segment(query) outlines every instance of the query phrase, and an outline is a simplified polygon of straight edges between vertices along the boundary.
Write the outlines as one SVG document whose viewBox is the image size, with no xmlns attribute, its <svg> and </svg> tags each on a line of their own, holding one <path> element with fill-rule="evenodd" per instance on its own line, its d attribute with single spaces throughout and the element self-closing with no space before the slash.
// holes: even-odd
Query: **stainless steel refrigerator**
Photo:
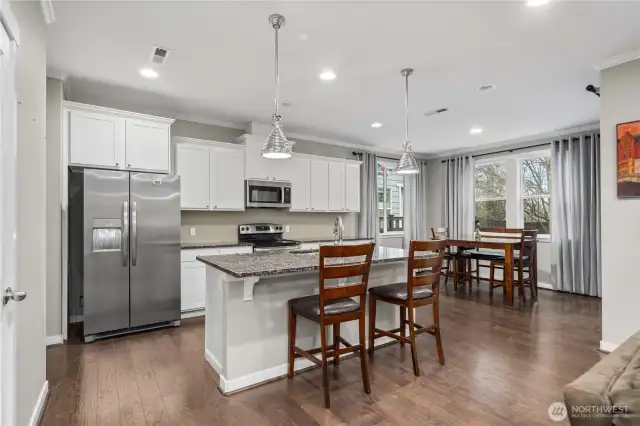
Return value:
<svg viewBox="0 0 640 426">
<path fill-rule="evenodd" d="M 75 282 L 71 284 L 69 306 L 79 306 L 83 320 L 85 341 L 151 327 L 180 324 L 180 184 L 178 176 L 88 169 L 71 169 L 69 182 L 70 250 L 70 275 Z"/>
</svg>

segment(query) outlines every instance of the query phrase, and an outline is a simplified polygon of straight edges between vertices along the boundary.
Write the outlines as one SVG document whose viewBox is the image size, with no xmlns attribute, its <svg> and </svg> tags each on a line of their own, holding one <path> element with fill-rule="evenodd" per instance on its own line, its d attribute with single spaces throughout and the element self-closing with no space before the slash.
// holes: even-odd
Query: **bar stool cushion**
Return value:
<svg viewBox="0 0 640 426">
<path fill-rule="evenodd" d="M 478 250 L 479 251 L 469 251 L 468 253 L 471 257 L 475 259 L 486 260 L 503 260 L 504 258 L 504 254 L 499 252 L 495 252 Z"/>
<path fill-rule="evenodd" d="M 288 303 L 293 307 L 295 311 L 303 315 L 312 316 L 320 316 L 320 302 L 319 295 L 313 295 L 292 299 L 290 299 Z M 342 298 L 338 299 L 325 300 L 324 315 L 328 316 L 358 311 L 360 308 L 360 304 L 351 298 Z"/>
<path fill-rule="evenodd" d="M 382 298 L 398 300 L 407 300 L 408 294 L 407 287 L 407 283 L 397 283 L 374 287 L 369 290 L 371 293 Z M 433 291 L 426 285 L 413 287 L 413 299 L 425 299 L 433 296 Z"/>
</svg>

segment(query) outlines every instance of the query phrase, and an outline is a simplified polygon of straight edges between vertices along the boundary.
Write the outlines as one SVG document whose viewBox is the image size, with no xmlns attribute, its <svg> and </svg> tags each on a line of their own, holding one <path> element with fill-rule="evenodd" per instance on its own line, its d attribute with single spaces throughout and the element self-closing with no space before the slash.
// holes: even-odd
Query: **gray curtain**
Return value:
<svg viewBox="0 0 640 426">
<path fill-rule="evenodd" d="M 411 240 L 424 240 L 430 237 L 427 227 L 427 161 L 417 161 L 420 172 L 418 175 L 408 175 L 404 177 L 404 198 L 403 202 L 404 220 L 404 245 L 407 250 Z"/>
<path fill-rule="evenodd" d="M 551 204 L 551 246 L 552 260 L 551 264 L 552 282 L 556 290 L 601 297 L 602 292 L 601 279 L 600 226 L 600 134 L 593 134 L 553 141 L 551 148 L 552 155 Z"/>
<path fill-rule="evenodd" d="M 473 238 L 475 201 L 474 192 L 474 161 L 471 156 L 446 159 L 444 197 L 444 212 L 445 224 L 449 231 L 449 235 L 453 238 Z"/>
<path fill-rule="evenodd" d="M 359 221 L 358 238 L 374 238 L 377 243 L 378 237 L 378 230 L 379 226 L 378 221 L 377 169 L 377 155 L 370 153 L 363 153 L 361 159 L 363 163 L 361 169 L 361 177 L 360 206 Z"/>
</svg>

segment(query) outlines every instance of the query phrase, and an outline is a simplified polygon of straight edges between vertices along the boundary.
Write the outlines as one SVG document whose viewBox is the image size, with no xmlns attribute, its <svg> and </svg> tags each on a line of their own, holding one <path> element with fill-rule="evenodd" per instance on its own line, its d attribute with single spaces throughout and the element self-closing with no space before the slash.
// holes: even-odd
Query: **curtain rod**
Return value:
<svg viewBox="0 0 640 426">
<path fill-rule="evenodd" d="M 512 152 L 522 150 L 539 147 L 546 146 L 551 146 L 551 142 L 546 142 L 548 143 L 544 143 L 533 145 L 522 147 L 507 149 L 497 151 L 489 153 L 475 155 L 471 155 L 472 158 L 476 158 L 485 156 L 498 154 L 503 153 Z M 449 160 L 443 160 L 440 162 L 444 163 L 448 161 Z"/>
<path fill-rule="evenodd" d="M 377 156 L 377 158 L 389 160 L 398 161 L 398 158 L 393 158 L 381 156 Z M 353 151 L 352 153 L 353 155 L 358 157 L 362 155 L 364 153 L 360 152 Z"/>
</svg>

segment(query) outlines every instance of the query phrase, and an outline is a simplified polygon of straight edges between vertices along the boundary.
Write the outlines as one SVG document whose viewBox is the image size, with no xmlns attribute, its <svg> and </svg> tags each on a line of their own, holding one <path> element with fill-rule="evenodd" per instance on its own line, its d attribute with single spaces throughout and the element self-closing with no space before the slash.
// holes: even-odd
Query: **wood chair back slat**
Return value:
<svg viewBox="0 0 640 426">
<path fill-rule="evenodd" d="M 523 230 L 521 238 L 520 250 L 519 261 L 521 268 L 524 264 L 524 260 L 525 256 L 530 258 L 530 262 L 535 262 L 536 251 L 537 247 L 537 230 Z"/>
<path fill-rule="evenodd" d="M 431 228 L 432 238 L 435 239 L 445 239 L 449 238 L 449 232 L 447 227 L 442 227 L 438 228 Z"/>
<path fill-rule="evenodd" d="M 367 290 L 369 276 L 375 243 L 371 243 L 352 245 L 326 245 L 320 247 L 320 279 L 319 284 L 320 312 L 321 322 L 323 322 L 325 301 L 347 297 L 351 297 L 360 296 L 360 303 L 364 310 L 365 297 Z M 328 287 L 324 284 L 326 280 L 335 279 L 347 279 L 356 276 L 362 276 L 361 280 L 356 283 L 346 283 L 343 285 Z M 340 265 L 343 261 L 346 265 Z M 363 260 L 353 258 L 363 258 Z"/>
<path fill-rule="evenodd" d="M 481 228 L 479 229 L 482 239 L 504 239 L 521 240 L 521 235 L 524 230 L 523 228 Z"/>
<path fill-rule="evenodd" d="M 438 239 L 425 241 L 411 241 L 409 250 L 407 288 L 409 305 L 413 306 L 413 288 L 425 285 L 432 285 L 432 290 L 437 299 L 441 269 L 445 251 L 446 244 L 446 240 Z M 420 276 L 416 276 L 416 272 L 429 267 L 431 268 L 431 274 Z M 427 252 L 435 255 L 428 257 L 421 256 L 416 256 L 416 252 Z"/>
</svg>

